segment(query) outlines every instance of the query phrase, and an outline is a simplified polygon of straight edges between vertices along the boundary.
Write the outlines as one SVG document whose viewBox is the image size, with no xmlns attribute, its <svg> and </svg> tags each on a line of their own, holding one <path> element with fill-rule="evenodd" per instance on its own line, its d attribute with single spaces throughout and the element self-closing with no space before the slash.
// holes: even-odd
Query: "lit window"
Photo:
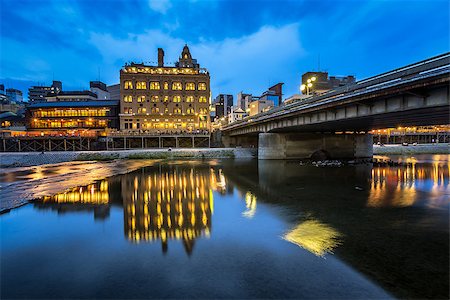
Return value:
<svg viewBox="0 0 450 300">
<path fill-rule="evenodd" d="M 198 90 L 206 90 L 206 83 L 205 82 L 202 82 L 198 83 Z"/>
<path fill-rule="evenodd" d="M 139 96 L 138 95 L 137 102 L 145 102 L 146 97 L 144 96 Z"/>
<path fill-rule="evenodd" d="M 159 96 L 152 96 L 151 99 L 151 101 L 157 103 L 155 102 L 159 102 Z"/>
<path fill-rule="evenodd" d="M 160 83 L 155 81 L 151 81 L 153 82 L 150 82 L 150 89 L 153 90 L 159 90 L 160 88 Z"/>
<path fill-rule="evenodd" d="M 182 90 L 182 86 L 181 82 L 173 82 L 172 85 L 172 90 Z"/>
<path fill-rule="evenodd" d="M 193 82 L 190 82 L 186 83 L 186 90 L 195 90 L 195 83 Z"/>
<path fill-rule="evenodd" d="M 133 89 L 133 86 L 132 81 L 125 81 L 124 84 L 124 89 Z"/>
<path fill-rule="evenodd" d="M 194 109 L 192 108 L 188 108 L 187 110 L 187 114 L 194 114 Z"/>
<path fill-rule="evenodd" d="M 208 109 L 206 108 L 200 108 L 199 113 L 204 115 L 208 114 Z"/>
<path fill-rule="evenodd" d="M 139 107 L 138 109 L 138 113 L 146 113 L 146 108 L 142 107 Z"/>
<path fill-rule="evenodd" d="M 178 103 L 176 102 L 181 102 L 181 96 L 174 96 L 173 98 L 173 102 Z"/>
<path fill-rule="evenodd" d="M 181 109 L 179 108 L 175 108 L 173 113 L 176 114 L 181 114 Z"/>
<path fill-rule="evenodd" d="M 169 96 L 164 96 L 164 101 L 166 104 L 169 100 Z"/>
<path fill-rule="evenodd" d="M 164 82 L 164 89 L 167 90 L 169 89 L 169 85 L 168 82 Z"/>
<path fill-rule="evenodd" d="M 159 108 L 158 107 L 154 107 L 151 109 L 151 113 L 156 114 L 154 113 L 159 113 Z"/>
<path fill-rule="evenodd" d="M 127 114 L 131 114 L 132 112 L 132 108 L 126 107 L 124 109 L 124 113 Z"/>
<path fill-rule="evenodd" d="M 144 81 L 138 81 L 136 84 L 136 89 L 147 89 L 146 84 L 146 82 Z"/>
<path fill-rule="evenodd" d="M 127 102 L 131 103 L 132 101 L 132 96 L 130 95 L 126 95 L 128 96 L 124 96 L 124 99 L 123 97 L 124 102 Z"/>
<path fill-rule="evenodd" d="M 199 98 L 199 102 L 202 103 L 206 103 L 207 101 L 205 96 L 200 96 Z"/>
<path fill-rule="evenodd" d="M 192 96 L 187 96 L 186 98 L 186 102 L 194 102 L 194 97 Z"/>
<path fill-rule="evenodd" d="M 169 108 L 166 107 L 164 110 L 164 113 L 167 114 L 169 113 Z"/>
</svg>

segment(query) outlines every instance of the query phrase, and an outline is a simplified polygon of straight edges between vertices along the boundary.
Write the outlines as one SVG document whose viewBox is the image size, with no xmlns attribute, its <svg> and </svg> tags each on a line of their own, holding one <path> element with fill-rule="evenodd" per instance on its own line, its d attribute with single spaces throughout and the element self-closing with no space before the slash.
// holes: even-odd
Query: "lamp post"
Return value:
<svg viewBox="0 0 450 300">
<path fill-rule="evenodd" d="M 310 90 L 313 86 L 313 81 L 314 83 L 317 79 L 316 76 L 312 76 L 311 78 L 307 79 L 307 83 L 305 84 L 301 84 L 300 89 L 303 93 L 304 90 L 306 90 L 306 94 L 309 95 Z"/>
</svg>

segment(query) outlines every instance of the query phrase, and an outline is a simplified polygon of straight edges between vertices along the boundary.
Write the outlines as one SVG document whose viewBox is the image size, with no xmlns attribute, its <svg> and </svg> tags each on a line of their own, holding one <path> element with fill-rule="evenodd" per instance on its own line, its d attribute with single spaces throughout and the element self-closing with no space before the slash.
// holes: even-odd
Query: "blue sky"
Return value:
<svg viewBox="0 0 450 300">
<path fill-rule="evenodd" d="M 62 80 L 64 90 L 87 89 L 90 81 L 99 79 L 108 84 L 119 83 L 119 69 L 127 62 L 153 62 L 157 60 L 157 47 L 165 48 L 165 62 L 175 62 L 186 42 L 189 46 L 193 57 L 210 71 L 213 97 L 220 93 L 235 94 L 242 91 L 260 95 L 268 86 L 283 81 L 285 98 L 297 92 L 302 72 L 317 71 L 320 54 L 320 67 L 332 75 L 353 75 L 361 79 L 436 55 L 449 51 L 449 0 L 393 1 L 263 1 L 216 1 L 196 0 L 186 1 L 164 0 L 99 0 L 95 1 L 55 0 L 0 0 L 1 43 L 0 72 L 0 83 L 26 91 L 29 86 L 39 83 L 50 84 L 52 79 Z"/>
</svg>

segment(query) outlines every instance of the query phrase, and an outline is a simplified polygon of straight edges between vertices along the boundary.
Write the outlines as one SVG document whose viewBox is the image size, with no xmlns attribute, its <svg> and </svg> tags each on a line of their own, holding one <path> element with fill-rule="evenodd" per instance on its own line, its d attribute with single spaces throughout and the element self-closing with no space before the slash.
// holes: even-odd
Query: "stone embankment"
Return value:
<svg viewBox="0 0 450 300">
<path fill-rule="evenodd" d="M 383 145 L 385 146 L 374 145 L 373 150 L 373 155 L 403 155 L 426 154 L 450 154 L 450 144 L 446 143 L 439 144 L 423 144 L 403 146 L 404 145 Z"/>
<path fill-rule="evenodd" d="M 251 158 L 256 156 L 256 149 L 240 148 L 209 148 L 187 149 L 178 148 L 176 149 L 148 149 L 113 151 L 96 151 L 54 152 L 22 152 L 0 153 L 0 167 L 4 168 L 13 167 L 19 167 L 34 166 L 46 164 L 53 164 L 72 161 L 107 161 L 117 159 L 192 159 L 215 158 Z"/>
</svg>

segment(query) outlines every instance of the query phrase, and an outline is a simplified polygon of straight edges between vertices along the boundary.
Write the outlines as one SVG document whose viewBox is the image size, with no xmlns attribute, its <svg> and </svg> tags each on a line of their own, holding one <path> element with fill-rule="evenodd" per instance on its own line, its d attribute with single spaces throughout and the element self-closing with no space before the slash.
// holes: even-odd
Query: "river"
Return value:
<svg viewBox="0 0 450 300">
<path fill-rule="evenodd" d="M 125 174 L 109 177 L 88 185 L 71 187 L 62 193 L 49 194 L 0 216 L 1 234 L 1 298 L 415 298 L 449 298 L 449 155 L 419 155 L 415 157 L 390 156 L 384 158 L 406 162 L 403 166 L 374 167 L 370 164 L 338 167 L 317 167 L 293 161 L 220 160 L 154 162 Z M 1 185 L 22 182 L 30 190 L 22 173 L 0 176 Z M 34 178 L 30 172 L 25 172 L 27 178 Z"/>
</svg>

